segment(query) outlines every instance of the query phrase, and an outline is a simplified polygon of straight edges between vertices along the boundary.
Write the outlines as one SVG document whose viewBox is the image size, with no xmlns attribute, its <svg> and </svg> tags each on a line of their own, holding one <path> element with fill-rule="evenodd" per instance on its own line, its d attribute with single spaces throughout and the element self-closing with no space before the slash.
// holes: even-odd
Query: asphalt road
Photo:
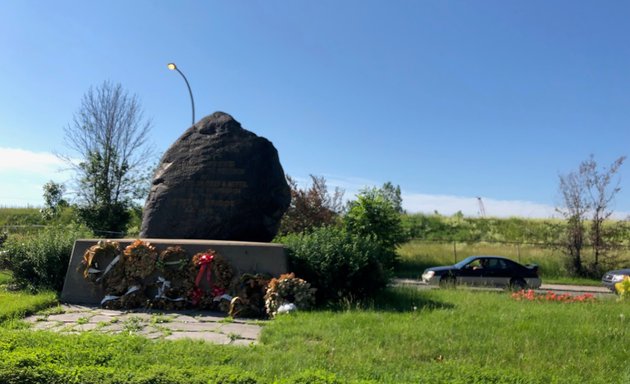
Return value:
<svg viewBox="0 0 630 384">
<path fill-rule="evenodd" d="M 602 286 L 589 286 L 571 285 L 549 284 L 542 284 L 540 288 L 535 291 L 539 293 L 544 293 L 550 291 L 558 294 L 569 293 L 573 295 L 577 295 L 589 293 L 599 297 L 612 297 L 615 295 L 606 288 Z M 420 289 L 434 289 L 439 287 L 434 286 L 430 286 L 419 281 L 421 280 L 397 278 L 393 280 L 393 285 L 400 286 L 414 286 Z M 468 289 L 491 290 L 502 290 L 497 288 L 471 288 Z"/>
</svg>

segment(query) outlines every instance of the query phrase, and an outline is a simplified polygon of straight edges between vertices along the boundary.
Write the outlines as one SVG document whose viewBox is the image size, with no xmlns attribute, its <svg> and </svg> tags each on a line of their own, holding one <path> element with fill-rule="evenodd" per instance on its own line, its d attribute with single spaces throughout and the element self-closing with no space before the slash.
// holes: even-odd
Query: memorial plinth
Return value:
<svg viewBox="0 0 630 384">
<path fill-rule="evenodd" d="M 288 261 L 282 244 L 212 240 L 159 239 L 141 239 L 151 243 L 160 252 L 168 247 L 177 245 L 183 248 L 191 256 L 200 252 L 205 252 L 209 249 L 216 251 L 233 267 L 237 274 L 250 273 L 260 273 L 272 276 L 277 276 L 288 272 Z M 102 287 L 91 283 L 84 278 L 82 264 L 83 256 L 86 250 L 97 243 L 99 239 L 83 239 L 75 241 L 61 296 L 61 302 L 77 304 L 99 305 L 104 295 Z M 115 239 L 123 249 L 137 239 Z"/>
</svg>

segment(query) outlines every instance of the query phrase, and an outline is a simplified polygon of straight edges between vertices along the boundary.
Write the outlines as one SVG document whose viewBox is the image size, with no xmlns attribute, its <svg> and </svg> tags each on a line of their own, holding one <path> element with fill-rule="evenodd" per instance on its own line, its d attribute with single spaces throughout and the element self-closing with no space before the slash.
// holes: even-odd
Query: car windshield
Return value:
<svg viewBox="0 0 630 384">
<path fill-rule="evenodd" d="M 478 258 L 478 256 L 472 256 L 468 257 L 453 265 L 457 268 L 460 269 L 461 269 L 468 264 L 474 260 Z"/>
</svg>

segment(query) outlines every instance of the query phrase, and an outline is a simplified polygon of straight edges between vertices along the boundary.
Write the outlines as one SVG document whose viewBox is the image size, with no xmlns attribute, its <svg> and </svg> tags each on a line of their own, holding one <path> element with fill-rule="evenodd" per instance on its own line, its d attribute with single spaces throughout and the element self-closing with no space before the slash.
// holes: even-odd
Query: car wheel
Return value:
<svg viewBox="0 0 630 384">
<path fill-rule="evenodd" d="M 515 278 L 510 281 L 509 288 L 512 291 L 518 291 L 523 290 L 527 288 L 527 283 L 521 278 Z"/>
<path fill-rule="evenodd" d="M 440 288 L 444 288 L 451 289 L 455 287 L 456 283 L 456 279 L 454 276 L 450 275 L 445 275 L 440 278 L 439 283 Z"/>
</svg>

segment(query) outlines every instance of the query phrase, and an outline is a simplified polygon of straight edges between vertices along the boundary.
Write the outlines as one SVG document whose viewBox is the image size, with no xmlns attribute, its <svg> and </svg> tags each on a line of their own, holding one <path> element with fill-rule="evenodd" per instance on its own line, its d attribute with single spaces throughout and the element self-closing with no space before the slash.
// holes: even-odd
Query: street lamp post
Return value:
<svg viewBox="0 0 630 384">
<path fill-rule="evenodd" d="M 187 79 L 183 73 L 177 67 L 175 63 L 168 63 L 166 67 L 170 70 L 176 70 L 183 78 L 187 86 L 190 96 L 192 108 L 192 123 L 194 126 L 195 122 L 195 109 L 193 95 L 191 89 L 191 88 Z"/>
</svg>

